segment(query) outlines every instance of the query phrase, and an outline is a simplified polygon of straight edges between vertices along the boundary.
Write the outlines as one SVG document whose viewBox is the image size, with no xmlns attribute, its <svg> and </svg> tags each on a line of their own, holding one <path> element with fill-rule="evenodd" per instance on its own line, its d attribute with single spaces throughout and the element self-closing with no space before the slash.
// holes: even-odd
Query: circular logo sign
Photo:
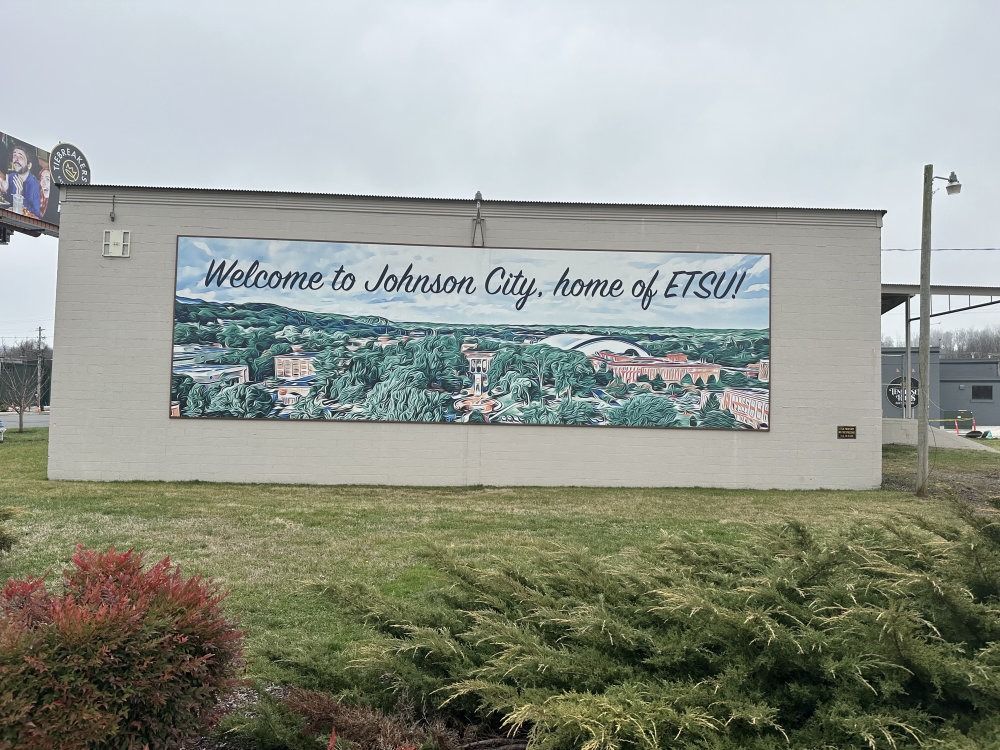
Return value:
<svg viewBox="0 0 1000 750">
<path fill-rule="evenodd" d="M 58 185 L 72 185 L 89 184 L 91 178 L 90 167 L 84 155 L 77 147 L 67 143 L 60 143 L 51 152 L 50 168 L 53 179 Z"/>
<path fill-rule="evenodd" d="M 905 401 L 905 387 L 902 377 L 897 377 L 888 384 L 886 390 L 886 396 L 891 405 L 897 408 L 903 408 Z M 910 404 L 911 408 L 916 406 L 918 402 L 918 380 L 914 378 L 910 378 Z"/>
</svg>

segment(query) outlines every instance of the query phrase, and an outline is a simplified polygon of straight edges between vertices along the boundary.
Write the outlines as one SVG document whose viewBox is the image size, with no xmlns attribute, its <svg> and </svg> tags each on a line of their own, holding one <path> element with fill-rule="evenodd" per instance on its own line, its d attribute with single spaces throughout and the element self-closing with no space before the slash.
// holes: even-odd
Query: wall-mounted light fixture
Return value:
<svg viewBox="0 0 1000 750">
<path fill-rule="evenodd" d="M 480 246 L 485 246 L 485 220 L 482 215 L 481 210 L 482 195 L 480 191 L 477 191 L 475 196 L 476 206 L 476 214 L 473 220 L 472 239 L 471 245 L 476 246 L 476 236 L 478 231 L 480 239 Z"/>
</svg>

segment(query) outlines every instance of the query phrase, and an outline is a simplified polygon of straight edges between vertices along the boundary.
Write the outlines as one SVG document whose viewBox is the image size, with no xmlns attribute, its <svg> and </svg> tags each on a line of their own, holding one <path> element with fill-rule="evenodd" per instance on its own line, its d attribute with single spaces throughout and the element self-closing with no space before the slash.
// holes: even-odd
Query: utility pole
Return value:
<svg viewBox="0 0 1000 750">
<path fill-rule="evenodd" d="M 923 497 L 927 495 L 929 475 L 929 454 L 928 445 L 929 411 L 930 375 L 929 352 L 930 318 L 931 225 L 932 205 L 933 165 L 925 165 L 923 187 L 921 252 L 920 259 L 920 303 L 918 375 L 921 389 L 918 405 L 918 423 L 917 427 L 918 461 L 916 487 L 916 495 Z"/>
<path fill-rule="evenodd" d="M 43 329 L 39 326 L 38 331 L 38 341 L 36 355 L 36 398 L 37 410 L 40 414 L 43 411 L 42 406 L 42 374 L 43 370 L 42 363 L 42 348 L 43 344 L 42 333 Z"/>
<path fill-rule="evenodd" d="M 962 186 L 954 171 L 946 178 L 933 175 L 934 167 L 929 164 L 924 167 L 920 272 L 920 312 L 919 335 L 919 378 L 918 413 L 918 459 L 916 485 L 916 495 L 923 497 L 927 496 L 929 480 L 929 447 L 928 443 L 930 379 L 930 324 L 931 302 L 930 287 L 931 265 L 931 224 L 933 189 L 933 179 L 947 180 L 946 193 L 951 196 L 960 193 Z"/>
</svg>

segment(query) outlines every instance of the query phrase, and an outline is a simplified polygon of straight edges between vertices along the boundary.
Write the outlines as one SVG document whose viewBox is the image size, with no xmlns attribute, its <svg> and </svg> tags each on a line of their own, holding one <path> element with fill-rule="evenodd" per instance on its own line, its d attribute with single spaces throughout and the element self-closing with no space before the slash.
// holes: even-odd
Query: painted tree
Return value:
<svg viewBox="0 0 1000 750">
<path fill-rule="evenodd" d="M 621 406 L 615 407 L 608 411 L 608 420 L 610 424 L 624 426 L 656 427 L 671 426 L 677 423 L 678 415 L 670 398 L 649 393 L 635 395 L 630 398 Z"/>
<path fill-rule="evenodd" d="M 521 373 L 523 368 L 522 347 L 516 346 L 504 345 L 499 349 L 497 354 L 491 360 L 487 372 L 487 379 L 489 383 L 494 383 L 498 382 L 509 372 Z"/>
<path fill-rule="evenodd" d="M 295 325 L 285 325 L 281 330 L 276 333 L 276 339 L 283 340 L 291 344 L 300 344 L 302 336 L 301 329 Z"/>
<path fill-rule="evenodd" d="M 199 384 L 195 384 L 190 390 L 187 396 L 186 401 L 182 408 L 182 415 L 190 417 L 200 417 L 205 415 L 209 408 L 211 401 L 211 395 L 208 389 L 203 385 Z"/>
<path fill-rule="evenodd" d="M 254 328 L 247 331 L 247 348 L 253 349 L 257 352 L 262 352 L 269 348 L 276 340 L 273 334 L 265 328 Z"/>
<path fill-rule="evenodd" d="M 369 387 L 373 386 L 382 380 L 383 372 L 383 354 L 381 350 L 367 349 L 361 349 L 351 354 L 348 365 L 348 370 L 356 382 L 364 384 Z"/>
<path fill-rule="evenodd" d="M 701 396 L 699 392 L 695 391 L 688 391 L 673 401 L 674 408 L 679 412 L 686 412 L 690 413 L 700 410 L 701 406 Z"/>
<path fill-rule="evenodd" d="M 721 381 L 724 386 L 736 388 L 744 388 L 748 386 L 750 382 L 746 375 L 740 372 L 724 371 L 722 374 Z"/>
<path fill-rule="evenodd" d="M 513 382 L 524 377 L 516 370 L 512 370 L 505 373 L 495 381 L 489 379 L 490 392 L 500 395 L 511 393 Z"/>
<path fill-rule="evenodd" d="M 436 334 L 432 334 L 416 340 L 407 342 L 403 348 L 405 353 L 409 356 L 411 366 L 423 372 L 427 377 L 429 383 L 433 383 L 445 378 L 453 377 L 456 372 L 464 369 L 465 361 L 460 349 L 460 343 L 456 337 Z"/>
<path fill-rule="evenodd" d="M 364 402 L 364 413 L 368 419 L 399 421 L 444 422 L 445 410 L 450 403 L 450 399 L 447 394 L 427 390 L 417 385 L 419 381 L 406 377 L 399 380 L 393 379 L 376 384 L 367 395 Z"/>
<path fill-rule="evenodd" d="M 189 394 L 192 389 L 195 385 L 195 381 L 190 376 L 177 373 L 173 373 L 171 379 L 171 400 L 179 402 L 182 411 L 186 405 Z"/>
<path fill-rule="evenodd" d="M 522 421 L 527 424 L 558 424 L 558 419 L 553 410 L 549 409 L 543 403 L 537 402 L 531 404 L 522 410 L 521 417 Z"/>
<path fill-rule="evenodd" d="M 270 392 L 258 385 L 247 383 L 242 383 L 223 388 L 213 396 L 208 412 L 213 416 L 229 416 L 241 418 L 259 418 L 266 417 L 273 408 L 273 399 Z"/>
<path fill-rule="evenodd" d="M 598 412 L 591 401 L 584 399 L 563 398 L 554 409 L 555 416 L 559 424 L 576 425 L 587 424 L 598 416 Z"/>
<path fill-rule="evenodd" d="M 725 429 L 730 429 L 739 427 L 740 425 L 730 411 L 721 409 L 719 394 L 713 392 L 706 400 L 699 414 L 699 426 L 704 428 Z"/>
<path fill-rule="evenodd" d="M 580 351 L 561 351 L 557 354 L 550 357 L 550 371 L 557 394 L 567 394 L 571 399 L 574 391 L 588 391 L 596 387 L 596 381 L 594 375 L 594 369 L 588 357 Z"/>
<path fill-rule="evenodd" d="M 518 401 L 528 405 L 531 403 L 533 393 L 535 392 L 535 383 L 529 378 L 515 375 L 515 377 L 511 380 L 509 394 Z"/>
<path fill-rule="evenodd" d="M 537 384 L 540 392 L 544 392 L 544 383 L 551 378 L 552 367 L 554 363 L 562 355 L 562 350 L 545 344 L 536 344 L 524 347 L 522 351 L 522 365 L 521 372 L 532 377 Z"/>
<path fill-rule="evenodd" d="M 226 347 L 235 348 L 241 348 L 246 346 L 247 342 L 247 336 L 245 332 L 239 325 L 234 322 L 229 322 L 223 329 L 221 333 L 222 342 Z"/>
<path fill-rule="evenodd" d="M 704 428 L 723 429 L 731 429 L 743 427 L 728 410 L 715 410 L 707 411 L 703 410 L 699 422 L 699 426 Z"/>
<path fill-rule="evenodd" d="M 180 344 L 197 343 L 201 341 L 200 332 L 200 326 L 196 323 L 176 323 L 174 327 L 174 344 Z"/>
<path fill-rule="evenodd" d="M 266 351 L 264 354 L 251 360 L 250 365 L 251 379 L 258 381 L 263 380 L 274 375 L 274 356 Z"/>
<path fill-rule="evenodd" d="M 340 389 L 347 384 L 354 384 L 358 381 L 355 375 L 343 374 L 350 364 L 350 355 L 345 347 L 334 347 L 320 352 L 313 360 L 313 368 L 316 377 L 316 381 L 311 392 L 313 396 L 321 396 L 326 399 L 335 400 Z"/>
<path fill-rule="evenodd" d="M 322 419 L 326 416 L 322 405 L 318 400 L 307 395 L 300 398 L 294 406 L 290 416 L 291 419 L 308 420 L 313 420 Z"/>
<path fill-rule="evenodd" d="M 349 404 L 353 405 L 362 402 L 368 389 L 362 384 L 352 383 L 348 383 L 341 386 L 339 390 L 338 397 L 339 402 L 343 404 Z"/>
<path fill-rule="evenodd" d="M 608 385 L 614 381 L 614 375 L 607 368 L 606 364 L 602 363 L 599 368 L 595 373 L 595 381 L 600 388 Z"/>
</svg>

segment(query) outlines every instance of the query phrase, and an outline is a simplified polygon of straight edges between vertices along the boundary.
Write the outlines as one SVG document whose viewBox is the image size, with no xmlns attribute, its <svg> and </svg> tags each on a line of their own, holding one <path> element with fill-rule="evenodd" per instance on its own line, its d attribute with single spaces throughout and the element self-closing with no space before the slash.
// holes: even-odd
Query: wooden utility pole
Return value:
<svg viewBox="0 0 1000 750">
<path fill-rule="evenodd" d="M 920 265 L 920 311 L 919 334 L 919 388 L 923 391 L 919 394 L 917 429 L 918 460 L 916 486 L 916 495 L 923 497 L 927 495 L 929 475 L 929 448 L 928 444 L 930 377 L 929 348 L 930 323 L 931 227 L 932 205 L 933 165 L 925 165 L 923 187 L 922 226 Z"/>
<path fill-rule="evenodd" d="M 43 370 L 42 361 L 42 348 L 43 344 L 42 333 L 43 329 L 39 326 L 38 331 L 38 341 L 36 355 L 36 398 L 37 410 L 40 414 L 43 411 L 42 406 L 42 374 Z"/>
<path fill-rule="evenodd" d="M 929 479 L 929 447 L 928 443 L 930 387 L 930 324 L 931 302 L 930 287 L 931 265 L 931 222 L 933 190 L 933 179 L 947 180 L 946 191 L 948 195 L 959 194 L 962 186 L 953 170 L 948 177 L 937 177 L 933 175 L 933 165 L 927 164 L 924 169 L 920 277 L 919 376 L 921 392 L 918 397 L 918 460 L 916 486 L 916 494 L 922 497 L 927 495 Z"/>
</svg>

